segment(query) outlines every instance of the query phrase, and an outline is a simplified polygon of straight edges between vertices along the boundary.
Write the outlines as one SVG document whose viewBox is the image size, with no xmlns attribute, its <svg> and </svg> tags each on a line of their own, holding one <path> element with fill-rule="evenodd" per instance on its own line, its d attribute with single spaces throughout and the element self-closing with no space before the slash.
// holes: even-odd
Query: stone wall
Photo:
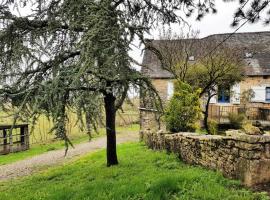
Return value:
<svg viewBox="0 0 270 200">
<path fill-rule="evenodd" d="M 149 128 L 154 130 L 155 129 L 157 130 L 159 126 L 164 126 L 164 124 L 160 123 L 157 118 L 156 113 L 151 110 L 152 109 L 151 105 L 144 105 L 141 100 L 140 105 L 140 125 L 141 129 L 149 129 Z M 168 82 L 172 80 L 170 79 L 153 79 L 152 82 L 158 92 L 164 106 L 167 102 L 168 91 L 167 90 L 168 86 Z"/>
<path fill-rule="evenodd" d="M 154 112 L 150 110 L 146 110 L 140 109 L 140 128 L 143 129 L 147 129 L 158 130 L 158 128 L 160 125 L 160 124 L 156 116 L 155 117 L 155 112 Z"/>
<path fill-rule="evenodd" d="M 155 150 L 165 150 L 177 154 L 185 163 L 200 165 L 212 169 L 220 171 L 227 177 L 241 180 L 246 186 L 252 186 L 263 183 L 270 182 L 270 136 L 260 136 L 240 134 L 235 136 L 223 136 L 203 135 L 199 135 L 195 133 L 184 133 L 170 134 L 163 131 L 154 132 L 148 130 L 141 132 L 148 147 Z"/>
</svg>

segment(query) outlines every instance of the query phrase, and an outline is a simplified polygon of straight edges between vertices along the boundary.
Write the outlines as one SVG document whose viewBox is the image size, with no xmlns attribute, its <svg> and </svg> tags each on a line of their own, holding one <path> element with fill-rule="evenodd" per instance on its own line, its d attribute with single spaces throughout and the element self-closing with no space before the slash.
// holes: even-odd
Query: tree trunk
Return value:
<svg viewBox="0 0 270 200">
<path fill-rule="evenodd" d="M 108 93 L 110 94 L 106 94 L 104 98 L 105 106 L 106 120 L 106 124 L 107 144 L 107 166 L 117 165 L 118 163 L 116 147 L 116 134 L 115 123 L 116 117 L 115 100 L 116 100 L 112 93 Z"/>
<path fill-rule="evenodd" d="M 209 111 L 209 106 L 211 97 L 212 97 L 210 92 L 208 92 L 208 98 L 206 104 L 206 106 L 204 114 L 204 126 L 208 134 L 210 134 L 210 131 L 208 125 L 208 117 L 209 113 L 208 109 Z"/>
</svg>

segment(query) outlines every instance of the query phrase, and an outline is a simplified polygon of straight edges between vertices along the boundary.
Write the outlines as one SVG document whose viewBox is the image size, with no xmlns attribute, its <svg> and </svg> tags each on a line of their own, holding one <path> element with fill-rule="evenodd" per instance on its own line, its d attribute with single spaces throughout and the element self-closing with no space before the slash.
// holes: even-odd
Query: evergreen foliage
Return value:
<svg viewBox="0 0 270 200">
<path fill-rule="evenodd" d="M 91 123 L 94 127 L 101 112 L 100 108 L 104 106 L 106 117 L 107 139 L 107 165 L 117 164 L 116 146 L 115 113 L 121 107 L 130 86 L 139 87 L 142 91 L 147 90 L 147 94 L 153 100 L 152 105 L 159 108 L 159 99 L 149 80 L 131 66 L 135 61 L 127 54 L 136 37 L 144 44 L 144 34 L 158 24 L 166 24 L 182 22 L 182 17 L 176 12 L 184 8 L 198 7 L 190 1 L 152 1 L 140 0 L 136 1 L 122 0 L 115 1 L 107 0 L 96 1 L 92 0 L 23 0 L 3 1 L 0 4 L 0 82 L 4 84 L 0 90 L 0 103 L 3 110 L 15 110 L 14 123 L 19 118 L 32 118 L 34 122 L 41 113 L 52 118 L 55 125 L 51 131 L 55 131 L 57 137 L 65 140 L 67 148 L 71 143 L 66 134 L 65 125 L 68 121 L 66 113 L 69 108 L 78 114 L 78 121 L 83 122 Z M 204 12 L 204 6 L 211 7 L 206 1 L 197 12 Z M 87 119 L 83 120 L 84 113 Z"/>
<path fill-rule="evenodd" d="M 216 12 L 214 0 L 200 1 L 182 0 L 50 0 L 1 0 L 0 8 L 0 83 L 5 83 L 0 90 L 0 104 L 3 109 L 16 110 L 14 117 L 15 121 L 21 117 L 30 117 L 35 121 L 40 114 L 45 114 L 54 120 L 56 136 L 66 141 L 66 146 L 71 143 L 66 135 L 65 125 L 67 121 L 67 109 L 73 110 L 77 113 L 79 122 L 87 121 L 94 125 L 99 115 L 101 106 L 105 107 L 108 142 L 107 151 L 108 165 L 117 164 L 115 126 L 115 113 L 121 106 L 126 97 L 129 86 L 138 87 L 148 91 L 154 101 L 153 105 L 159 106 L 157 101 L 158 97 L 149 80 L 130 66 L 135 62 L 128 54 L 129 50 L 135 39 L 139 37 L 140 43 L 145 43 L 144 34 L 159 24 L 183 23 L 183 17 L 190 16 L 193 12 L 199 20 L 204 14 Z M 82 120 L 82 113 L 86 113 L 88 120 Z"/>
<path fill-rule="evenodd" d="M 167 107 L 165 117 L 166 124 L 168 129 L 173 132 L 188 131 L 195 131 L 197 127 L 196 128 L 196 124 L 200 118 L 200 111 L 201 113 L 200 104 L 200 97 L 199 99 L 200 90 L 193 91 L 192 87 L 186 83 L 180 81 L 176 81 L 178 82 L 175 82 L 175 92 Z"/>
</svg>

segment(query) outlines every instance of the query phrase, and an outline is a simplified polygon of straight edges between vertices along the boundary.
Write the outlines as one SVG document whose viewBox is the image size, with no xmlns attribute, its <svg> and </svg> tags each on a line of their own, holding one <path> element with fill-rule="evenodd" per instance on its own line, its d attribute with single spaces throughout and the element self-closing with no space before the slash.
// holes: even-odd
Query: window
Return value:
<svg viewBox="0 0 270 200">
<path fill-rule="evenodd" d="M 266 95 L 265 98 L 266 96 L 266 101 L 270 101 L 270 87 L 266 87 Z"/>
<path fill-rule="evenodd" d="M 218 103 L 230 103 L 230 88 L 228 87 L 224 88 L 220 88 L 218 91 Z"/>
</svg>

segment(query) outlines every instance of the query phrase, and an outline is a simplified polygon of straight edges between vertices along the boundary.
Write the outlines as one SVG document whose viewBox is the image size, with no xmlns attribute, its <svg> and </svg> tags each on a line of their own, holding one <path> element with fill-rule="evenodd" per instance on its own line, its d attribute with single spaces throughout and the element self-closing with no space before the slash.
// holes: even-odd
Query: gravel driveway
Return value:
<svg viewBox="0 0 270 200">
<path fill-rule="evenodd" d="M 13 163 L 5 165 L 0 166 L 0 181 L 28 175 L 30 175 L 43 167 L 51 166 L 57 164 L 65 162 L 76 156 L 82 155 L 96 150 L 106 148 L 106 137 L 102 137 L 89 142 L 83 143 L 75 145 L 74 149 L 70 148 L 66 157 L 64 157 L 64 150 L 58 150 L 52 151 L 39 155 L 23 160 Z M 138 141 L 138 132 L 131 132 L 129 133 L 124 133 L 117 135 L 117 142 L 118 144 L 127 142 Z"/>
</svg>

